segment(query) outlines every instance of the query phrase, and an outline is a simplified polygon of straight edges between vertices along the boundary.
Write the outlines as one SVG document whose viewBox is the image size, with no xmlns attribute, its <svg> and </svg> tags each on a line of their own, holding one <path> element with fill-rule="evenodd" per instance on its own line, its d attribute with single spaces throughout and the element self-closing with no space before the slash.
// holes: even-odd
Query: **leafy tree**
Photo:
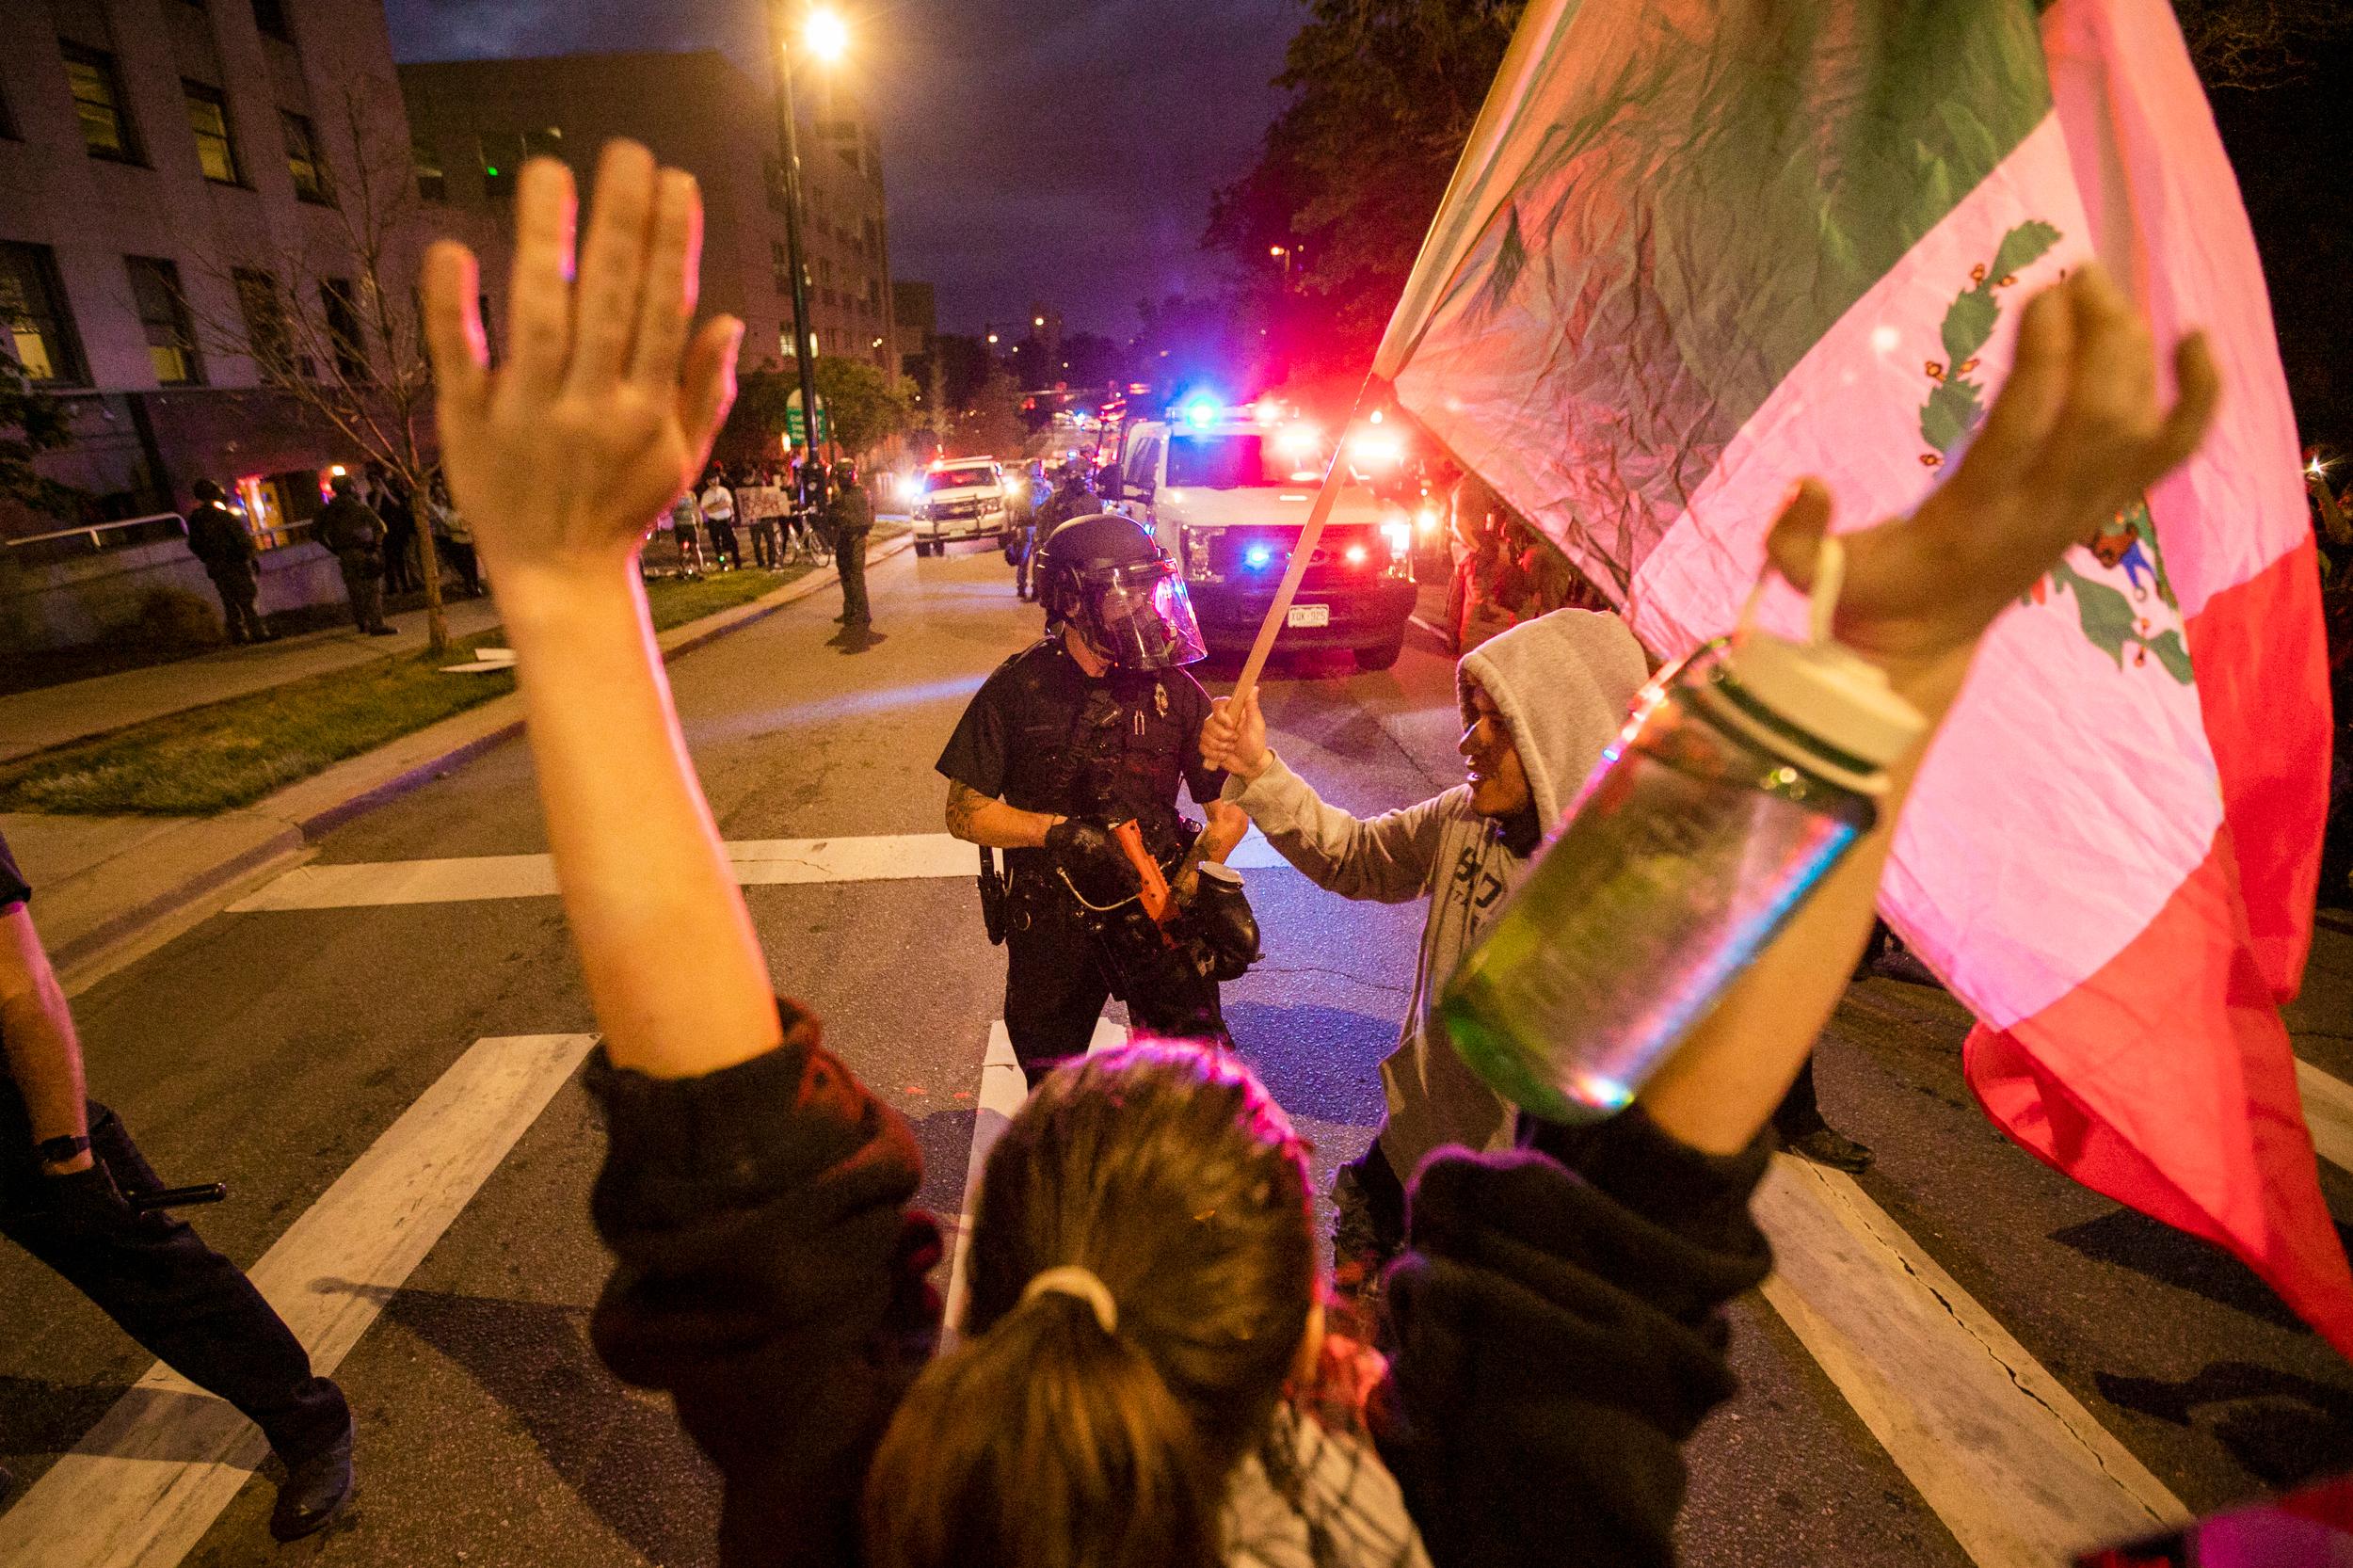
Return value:
<svg viewBox="0 0 2353 1568">
<path fill-rule="evenodd" d="M 826 410 L 832 443 L 857 458 L 915 424 L 916 386 L 904 376 L 891 376 L 863 360 L 821 355 L 812 368 L 819 400 Z M 790 427 L 788 413 L 800 390 L 797 369 L 764 369 L 741 376 L 736 402 L 714 450 L 727 461 L 777 456 Z"/>
<path fill-rule="evenodd" d="M 8 356 L 0 353 L 0 497 L 21 504 L 38 513 L 61 520 L 72 520 L 87 498 L 86 492 L 39 473 L 33 460 L 40 453 L 60 450 L 72 443 L 70 422 L 62 402 L 30 386 L 18 364 Z"/>
<path fill-rule="evenodd" d="M 827 411 L 833 440 L 843 450 L 860 458 L 884 441 L 908 429 L 914 419 L 916 388 L 905 376 L 889 375 L 864 360 L 829 356 L 818 358 L 813 370 L 818 395 Z"/>
<path fill-rule="evenodd" d="M 960 455 L 1014 457 L 1021 454 L 1026 437 L 1019 387 L 1010 373 L 1000 367 L 993 369 L 971 401 L 962 411 L 951 445 Z"/>
<path fill-rule="evenodd" d="M 1248 292 L 1279 305 L 1269 340 L 1305 375 L 1361 372 L 1392 309 L 1524 7 L 1523 0 L 1308 0 L 1309 20 L 1292 40 L 1277 84 L 1294 95 L 1270 129 L 1258 165 L 1216 197 L 1206 240 L 1233 260 Z M 1269 254 L 1276 245 L 1291 252 L 1287 268 Z"/>
</svg>

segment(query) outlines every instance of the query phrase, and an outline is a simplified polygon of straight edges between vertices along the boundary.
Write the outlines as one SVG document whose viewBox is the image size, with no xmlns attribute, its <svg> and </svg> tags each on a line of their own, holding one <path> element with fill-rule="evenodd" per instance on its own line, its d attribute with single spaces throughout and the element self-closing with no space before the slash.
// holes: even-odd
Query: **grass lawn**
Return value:
<svg viewBox="0 0 2353 1568">
<path fill-rule="evenodd" d="M 466 661 L 472 648 L 500 646 L 504 635 L 496 629 L 458 645 L 448 656 L 408 655 L 312 676 L 230 700 L 190 710 L 28 758 L 0 769 L 0 810 L 80 814 L 205 815 L 247 806 L 328 767 L 514 690 L 511 673 L 445 675 L 440 666 Z M 806 573 L 801 567 L 786 572 L 739 571 L 696 581 L 648 584 L 648 598 L 657 629 L 665 630 L 749 601 Z"/>
<path fill-rule="evenodd" d="M 657 632 L 744 604 L 808 573 L 810 567 L 795 566 L 784 570 L 770 571 L 754 568 L 710 575 L 697 581 L 660 580 L 647 584 L 648 600 Z"/>
</svg>

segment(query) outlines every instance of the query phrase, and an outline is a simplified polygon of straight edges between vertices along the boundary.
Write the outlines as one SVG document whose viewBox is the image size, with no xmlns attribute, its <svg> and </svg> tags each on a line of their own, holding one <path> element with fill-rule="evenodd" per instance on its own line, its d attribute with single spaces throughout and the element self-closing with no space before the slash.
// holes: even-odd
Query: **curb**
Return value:
<svg viewBox="0 0 2353 1568">
<path fill-rule="evenodd" d="M 127 880 L 111 857 L 43 889 L 44 924 L 51 960 L 69 991 L 76 993 L 187 929 L 310 854 L 319 838 L 518 737 L 522 729 L 520 697 L 511 693 L 341 762 L 242 809 L 191 820 L 139 843 L 133 852 L 149 873 L 161 867 L 161 885 L 112 908 L 98 894 Z M 656 638 L 665 664 L 838 584 L 837 570 L 824 567 L 753 600 L 672 629 Z M 869 547 L 869 567 L 911 549 L 911 532 Z"/>
</svg>

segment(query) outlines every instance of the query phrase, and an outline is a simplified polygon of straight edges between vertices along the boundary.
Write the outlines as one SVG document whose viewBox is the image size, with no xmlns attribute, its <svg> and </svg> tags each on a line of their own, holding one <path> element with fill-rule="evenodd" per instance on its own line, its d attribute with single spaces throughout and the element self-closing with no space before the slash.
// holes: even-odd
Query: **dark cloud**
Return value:
<svg viewBox="0 0 2353 1568">
<path fill-rule="evenodd" d="M 893 228 L 893 273 L 936 283 L 943 328 L 1016 321 L 1034 298 L 1062 309 L 1071 327 L 1125 333 L 1138 299 L 1212 284 L 1218 264 L 1198 249 L 1211 192 L 1247 168 L 1280 99 L 1269 83 L 1303 14 L 1297 0 L 841 0 L 860 34 L 853 79 L 882 128 Z M 395 45 L 404 59 L 538 54 L 616 48 L 725 47 L 751 65 L 763 48 L 757 0 L 390 0 Z"/>
</svg>

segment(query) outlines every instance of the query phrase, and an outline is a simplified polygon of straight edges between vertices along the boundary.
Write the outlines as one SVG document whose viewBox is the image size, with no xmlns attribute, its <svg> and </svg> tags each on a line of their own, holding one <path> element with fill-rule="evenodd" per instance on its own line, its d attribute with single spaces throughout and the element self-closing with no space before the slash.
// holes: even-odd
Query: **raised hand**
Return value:
<svg viewBox="0 0 2353 1568">
<path fill-rule="evenodd" d="M 604 572 L 626 564 L 650 524 L 698 474 L 734 395 L 734 361 L 743 328 L 732 317 L 714 318 L 687 339 L 696 297 L 702 208 L 696 181 L 680 169 L 659 169 L 644 146 L 614 140 L 600 162 L 587 236 L 574 279 L 577 202 L 570 170 L 554 159 L 532 159 L 519 176 L 508 361 L 491 370 L 478 308 L 478 263 L 464 246 L 444 240 L 428 251 L 424 277 L 424 318 L 436 381 L 443 464 L 454 503 L 469 520 L 499 585 L 543 570 Z"/>
<path fill-rule="evenodd" d="M 1214 699 L 1210 715 L 1204 723 L 1200 743 L 1205 764 L 1252 781 L 1263 774 L 1271 760 L 1267 744 L 1267 728 L 1255 687 L 1239 699 L 1223 697 Z"/>
<path fill-rule="evenodd" d="M 1969 650 L 1993 619 L 2064 555 L 2193 453 L 2219 404 L 2219 380 L 2202 334 L 2188 335 L 2173 353 L 2178 397 L 2170 410 L 2159 406 L 2151 330 L 2102 267 L 2092 263 L 2038 295 L 2025 310 L 2013 368 L 1962 464 L 1911 517 L 1842 536 L 1848 565 L 1835 624 L 1839 640 L 1890 666 L 1923 666 Z M 1774 567 L 1801 588 L 1811 585 L 1817 548 L 1830 520 L 1831 499 L 1819 481 L 1808 479 L 1792 495 L 1768 542 Z"/>
</svg>

